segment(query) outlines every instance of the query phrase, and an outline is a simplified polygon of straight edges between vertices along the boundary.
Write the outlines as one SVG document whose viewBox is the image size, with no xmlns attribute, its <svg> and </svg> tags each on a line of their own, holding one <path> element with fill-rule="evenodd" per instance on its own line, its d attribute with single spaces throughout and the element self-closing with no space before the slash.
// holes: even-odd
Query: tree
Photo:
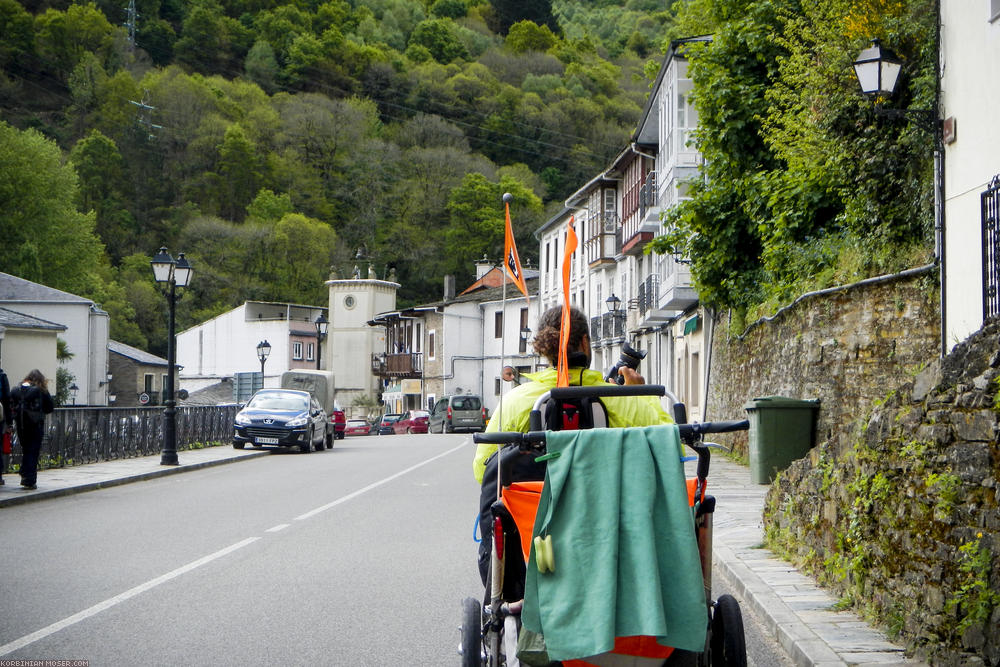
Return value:
<svg viewBox="0 0 1000 667">
<path fill-rule="evenodd" d="M 246 207 L 257 193 L 261 179 L 261 172 L 255 146 L 247 137 L 242 127 L 238 123 L 229 126 L 219 150 L 218 168 L 219 172 L 219 212 L 227 219 L 239 222 L 246 216 Z"/>
<path fill-rule="evenodd" d="M 445 266 L 448 272 L 456 276 L 460 282 L 471 282 L 474 261 L 486 255 L 498 259 L 503 255 L 505 222 L 502 199 L 504 192 L 510 192 L 514 197 L 511 209 L 512 224 L 515 229 L 515 238 L 519 243 L 519 255 L 522 247 L 527 251 L 530 247 L 531 232 L 535 227 L 542 210 L 541 200 L 523 184 L 508 177 L 501 178 L 499 183 L 489 182 L 482 174 L 467 174 L 460 186 L 452 192 L 448 204 L 450 224 L 444 235 L 445 245 L 452 250 Z"/>
<path fill-rule="evenodd" d="M 460 58 L 467 58 L 469 54 L 466 48 L 456 33 L 455 27 L 452 21 L 444 19 L 431 19 L 420 22 L 414 29 L 409 41 L 409 46 L 421 46 L 427 49 L 438 62 L 445 64 Z"/>
<path fill-rule="evenodd" d="M 96 271 L 105 261 L 102 245 L 94 232 L 95 214 L 82 214 L 76 208 L 78 178 L 72 166 L 64 163 L 58 146 L 34 130 L 20 132 L 0 120 L 0 201 L 5 202 L 0 211 L 0 264 L 7 272 L 76 294 L 86 294 L 97 282 Z"/>
<path fill-rule="evenodd" d="M 508 48 L 517 53 L 522 53 L 528 51 L 546 51 L 556 44 L 557 37 L 547 25 L 539 26 L 531 21 L 526 20 L 516 22 L 511 26 L 506 38 L 505 43 Z"/>
<path fill-rule="evenodd" d="M 104 243 L 113 261 L 117 262 L 122 256 L 135 252 L 136 233 L 135 224 L 126 205 L 126 183 L 123 171 L 124 161 L 117 147 L 113 141 L 97 130 L 92 130 L 88 136 L 77 142 L 69 156 L 79 178 L 78 203 L 83 211 L 93 211 L 96 218 L 95 230 Z"/>
<path fill-rule="evenodd" d="M 503 35 L 507 34 L 512 25 L 519 21 L 528 20 L 540 26 L 547 26 L 554 32 L 559 32 L 559 26 L 552 12 L 552 5 L 551 0 L 489 0 L 493 10 L 493 18 L 491 27 L 497 32 Z"/>
</svg>

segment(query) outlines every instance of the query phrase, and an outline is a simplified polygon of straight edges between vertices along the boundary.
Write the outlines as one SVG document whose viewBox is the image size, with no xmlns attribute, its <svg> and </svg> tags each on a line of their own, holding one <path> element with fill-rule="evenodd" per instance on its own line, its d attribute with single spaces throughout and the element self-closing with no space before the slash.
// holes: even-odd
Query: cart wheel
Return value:
<svg viewBox="0 0 1000 667">
<path fill-rule="evenodd" d="M 476 598 L 468 597 L 462 601 L 462 624 L 460 628 L 461 635 L 460 654 L 462 658 L 461 663 L 462 667 L 482 667 L 482 657 L 481 653 L 482 641 L 482 605 Z"/>
<path fill-rule="evenodd" d="M 715 605 L 711 626 L 711 667 L 746 667 L 747 663 L 744 631 L 741 612 L 738 602 L 730 595 L 726 594 L 719 597 Z"/>
</svg>

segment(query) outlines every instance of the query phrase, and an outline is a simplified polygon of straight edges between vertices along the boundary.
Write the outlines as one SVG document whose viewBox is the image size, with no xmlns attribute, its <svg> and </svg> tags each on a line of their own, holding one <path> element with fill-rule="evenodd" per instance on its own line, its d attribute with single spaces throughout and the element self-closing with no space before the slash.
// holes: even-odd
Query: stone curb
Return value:
<svg viewBox="0 0 1000 667">
<path fill-rule="evenodd" d="M 0 508 L 19 505 L 51 498 L 66 496 L 94 490 L 102 489 L 194 470 L 251 459 L 269 454 L 267 451 L 245 453 L 241 455 L 175 466 L 165 466 L 160 469 L 87 483 L 76 484 L 60 488 L 48 489 L 0 499 Z"/>
</svg>

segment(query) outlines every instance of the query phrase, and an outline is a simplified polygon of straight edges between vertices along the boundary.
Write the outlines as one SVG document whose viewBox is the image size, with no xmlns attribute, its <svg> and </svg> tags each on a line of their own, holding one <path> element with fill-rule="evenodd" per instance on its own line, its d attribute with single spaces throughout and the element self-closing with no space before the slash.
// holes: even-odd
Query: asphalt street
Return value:
<svg viewBox="0 0 1000 667">
<path fill-rule="evenodd" d="M 247 461 L 3 509 L 0 522 L 6 545 L 0 588 L 5 610 L 0 619 L 0 658 L 88 660 L 90 665 L 320 664 L 329 665 L 456 665 L 460 599 L 481 593 L 473 537 L 478 488 L 471 476 L 472 438 L 461 434 L 347 438 L 332 450 L 308 454 L 280 453 Z M 773 641 L 761 638 L 758 625 L 744 608 L 752 665 L 791 665 Z M 725 581 L 716 580 L 718 592 L 725 592 Z"/>
</svg>

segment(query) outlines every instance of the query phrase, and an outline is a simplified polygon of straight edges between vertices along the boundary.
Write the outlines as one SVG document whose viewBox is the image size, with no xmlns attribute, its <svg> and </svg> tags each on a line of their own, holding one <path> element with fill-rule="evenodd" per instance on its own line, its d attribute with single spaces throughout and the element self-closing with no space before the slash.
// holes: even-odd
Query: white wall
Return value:
<svg viewBox="0 0 1000 667">
<path fill-rule="evenodd" d="M 980 328 L 982 322 L 982 282 L 980 196 L 994 176 L 1000 173 L 1000 125 L 997 121 L 997 110 L 1000 106 L 1000 20 L 989 21 L 990 0 L 945 0 L 941 5 L 942 19 L 942 87 L 943 117 L 956 119 L 956 141 L 945 146 L 945 262 L 946 350 Z"/>
<path fill-rule="evenodd" d="M 63 365 L 74 377 L 74 382 L 79 387 L 76 404 L 107 405 L 105 388 L 99 385 L 100 381 L 106 378 L 108 363 L 108 335 L 109 317 L 107 313 L 93 308 L 92 302 L 80 302 L 66 303 L 45 301 L 41 302 L 16 302 L 5 306 L 12 310 L 66 326 L 66 330 L 59 333 L 58 337 L 64 340 L 73 357 Z M 50 380 L 50 390 L 55 393 L 55 368 L 51 375 L 43 370 L 43 374 Z M 45 359 L 32 359 L 26 363 L 36 363 L 31 368 L 40 368 L 49 361 Z"/>
<path fill-rule="evenodd" d="M 179 374 L 181 385 L 190 391 L 215 383 L 224 377 L 232 377 L 234 373 L 260 371 L 260 363 L 256 348 L 261 341 L 267 340 L 273 346 L 265 365 L 265 377 L 264 386 L 278 386 L 282 372 L 289 370 L 291 354 L 289 347 L 289 323 L 285 320 L 246 321 L 246 303 L 237 308 L 177 334 L 177 363 L 182 367 Z"/>
<path fill-rule="evenodd" d="M 32 370 L 36 368 L 41 371 L 48 381 L 48 389 L 54 396 L 56 391 L 56 366 L 57 332 L 48 330 L 33 330 L 17 329 L 7 327 L 2 340 L 2 367 L 12 387 L 17 384 Z M 77 394 L 77 403 L 81 402 L 82 391 Z"/>
</svg>

